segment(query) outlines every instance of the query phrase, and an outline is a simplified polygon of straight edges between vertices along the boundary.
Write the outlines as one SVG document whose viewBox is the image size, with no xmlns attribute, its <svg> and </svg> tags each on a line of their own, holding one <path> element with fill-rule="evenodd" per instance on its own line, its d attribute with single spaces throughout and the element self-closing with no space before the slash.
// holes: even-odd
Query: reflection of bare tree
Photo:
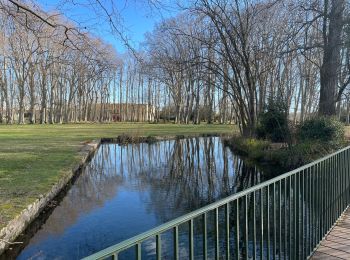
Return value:
<svg viewBox="0 0 350 260">
<path fill-rule="evenodd" d="M 233 193 L 244 189 L 255 184 L 259 181 L 260 175 L 256 169 L 248 166 L 238 157 L 232 154 L 227 148 L 223 147 L 220 138 L 195 138 L 163 141 L 151 145 L 143 143 L 120 146 L 116 144 L 103 145 L 90 164 L 69 193 L 69 199 L 64 200 L 60 206 L 62 212 L 72 212 L 67 219 L 58 221 L 51 217 L 55 223 L 59 222 L 58 229 L 72 222 L 82 213 L 103 205 L 104 201 L 116 195 L 118 186 L 123 185 L 139 191 L 144 191 L 148 189 L 149 196 L 141 198 L 148 207 L 148 210 L 158 216 L 161 222 L 166 221 L 184 213 L 195 209 Z"/>
<path fill-rule="evenodd" d="M 168 165 L 168 167 L 157 167 L 157 159 L 149 157 L 149 162 L 154 164 L 149 168 L 158 170 L 148 170 L 147 174 L 143 174 L 139 175 L 139 184 L 141 187 L 150 186 L 150 196 L 144 199 L 149 201 L 144 201 L 149 208 L 149 211 L 153 211 L 163 222 L 212 202 L 218 199 L 256 184 L 259 180 L 260 176 L 256 168 L 247 166 L 240 158 L 233 155 L 227 148 L 223 147 L 219 138 L 191 138 L 164 142 L 165 145 L 158 145 L 156 149 L 159 150 L 167 149 L 162 160 L 163 165 Z M 157 156 L 158 160 L 163 156 Z"/>
<path fill-rule="evenodd" d="M 119 170 L 116 169 L 113 161 L 109 157 L 112 149 L 116 149 L 116 147 L 110 146 L 102 146 L 88 166 L 67 194 L 63 200 L 46 222 L 45 229 L 52 234 L 59 234 L 63 233 L 66 227 L 70 226 L 76 222 L 77 218 L 85 213 L 89 212 L 97 207 L 103 207 L 105 201 L 115 196 L 123 179 L 121 175 L 115 173 Z M 35 240 L 40 240 L 42 235 L 39 231 L 35 237 Z"/>
<path fill-rule="evenodd" d="M 107 201 L 116 198 L 119 190 L 137 192 L 147 211 L 158 218 L 158 224 L 178 216 L 253 185 L 260 181 L 261 176 L 257 169 L 247 166 L 242 159 L 232 154 L 230 150 L 222 145 L 220 138 L 210 138 L 195 138 L 163 141 L 152 144 L 145 143 L 124 145 L 112 144 L 102 145 L 92 160 L 65 197 L 46 222 L 43 232 L 38 232 L 33 239 L 33 243 L 45 239 L 46 234 L 62 234 L 68 227 L 73 225 L 80 217 L 100 207 L 103 208 Z"/>
</svg>

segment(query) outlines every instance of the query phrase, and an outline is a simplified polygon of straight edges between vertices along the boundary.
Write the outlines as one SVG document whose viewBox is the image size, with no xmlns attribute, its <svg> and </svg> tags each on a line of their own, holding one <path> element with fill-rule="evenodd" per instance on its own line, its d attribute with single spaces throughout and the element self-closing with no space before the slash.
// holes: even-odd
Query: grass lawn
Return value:
<svg viewBox="0 0 350 260">
<path fill-rule="evenodd" d="M 198 125 L 154 124 L 128 123 L 116 123 L 114 124 L 79 124 L 57 125 L 0 125 L 0 229 L 42 194 L 47 193 L 56 182 L 76 164 L 80 159 L 78 153 L 85 142 L 103 137 L 115 137 L 123 133 L 132 135 L 147 136 L 182 135 L 193 135 L 207 133 L 215 133 L 219 134 L 228 133 L 232 133 L 236 127 L 227 125 L 208 125 L 204 124 Z"/>
</svg>

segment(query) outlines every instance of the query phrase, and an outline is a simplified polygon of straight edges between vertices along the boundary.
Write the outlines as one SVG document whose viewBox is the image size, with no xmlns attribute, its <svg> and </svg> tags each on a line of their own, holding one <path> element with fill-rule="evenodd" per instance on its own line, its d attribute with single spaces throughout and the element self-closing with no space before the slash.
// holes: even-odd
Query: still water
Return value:
<svg viewBox="0 0 350 260">
<path fill-rule="evenodd" d="M 94 157 L 63 199 L 40 229 L 31 239 L 29 243 L 19 255 L 17 259 L 79 259 L 138 234 L 167 221 L 258 183 L 264 180 L 264 174 L 255 167 L 249 166 L 239 157 L 233 154 L 229 148 L 224 147 L 219 137 L 205 137 L 162 141 L 152 144 L 145 143 L 124 145 L 114 144 L 103 144 L 96 153 Z M 146 254 L 151 257 L 154 251 L 154 245 L 150 243 L 144 245 Z"/>
</svg>

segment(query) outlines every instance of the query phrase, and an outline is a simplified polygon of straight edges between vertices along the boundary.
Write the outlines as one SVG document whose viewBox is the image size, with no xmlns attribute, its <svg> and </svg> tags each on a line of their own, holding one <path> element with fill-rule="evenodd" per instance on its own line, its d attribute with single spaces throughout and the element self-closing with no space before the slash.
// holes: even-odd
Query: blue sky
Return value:
<svg viewBox="0 0 350 260">
<path fill-rule="evenodd" d="M 110 27 L 107 21 L 93 11 L 91 9 L 91 5 L 88 4 L 89 0 L 82 0 L 74 1 L 80 3 L 77 5 L 67 4 L 63 6 L 60 5 L 61 0 L 36 0 L 42 8 L 47 11 L 51 11 L 55 10 L 59 7 L 60 12 L 67 16 L 70 20 L 74 20 L 82 26 L 87 27 L 87 30 L 100 37 L 105 41 L 113 45 L 119 53 L 123 53 L 126 49 L 122 41 L 116 38 L 111 32 Z M 127 34 L 131 40 L 133 46 L 137 48 L 140 43 L 144 40 L 144 34 L 149 31 L 151 31 L 157 22 L 161 20 L 162 15 L 160 15 L 159 11 L 151 8 L 142 2 L 135 0 L 111 0 L 117 7 L 123 20 L 122 24 L 125 29 Z M 108 8 L 109 0 L 105 1 Z M 171 15 L 168 11 L 167 16 Z M 83 4 L 87 4 L 85 8 Z"/>
</svg>

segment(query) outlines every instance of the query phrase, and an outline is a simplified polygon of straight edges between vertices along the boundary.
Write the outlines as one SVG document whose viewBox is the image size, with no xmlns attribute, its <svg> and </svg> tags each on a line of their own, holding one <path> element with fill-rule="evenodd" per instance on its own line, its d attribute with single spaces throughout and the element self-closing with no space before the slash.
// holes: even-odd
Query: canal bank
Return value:
<svg viewBox="0 0 350 260">
<path fill-rule="evenodd" d="M 48 258 L 65 253 L 66 248 L 71 252 L 78 252 L 74 259 L 85 256 L 110 244 L 117 242 L 151 227 L 226 196 L 260 182 L 260 175 L 255 168 L 249 167 L 238 157 L 232 154 L 228 148 L 224 148 L 219 137 L 210 137 L 204 138 L 174 138 L 149 144 L 145 143 L 124 145 L 102 144 L 84 173 L 77 180 L 37 234 L 32 239 L 28 246 L 20 255 L 18 259 L 26 259 L 32 257 L 40 252 Z M 139 229 L 128 226 L 133 223 L 139 223 Z M 122 226 L 126 230 L 119 230 Z M 126 214 L 123 218 L 122 213 Z"/>
</svg>

